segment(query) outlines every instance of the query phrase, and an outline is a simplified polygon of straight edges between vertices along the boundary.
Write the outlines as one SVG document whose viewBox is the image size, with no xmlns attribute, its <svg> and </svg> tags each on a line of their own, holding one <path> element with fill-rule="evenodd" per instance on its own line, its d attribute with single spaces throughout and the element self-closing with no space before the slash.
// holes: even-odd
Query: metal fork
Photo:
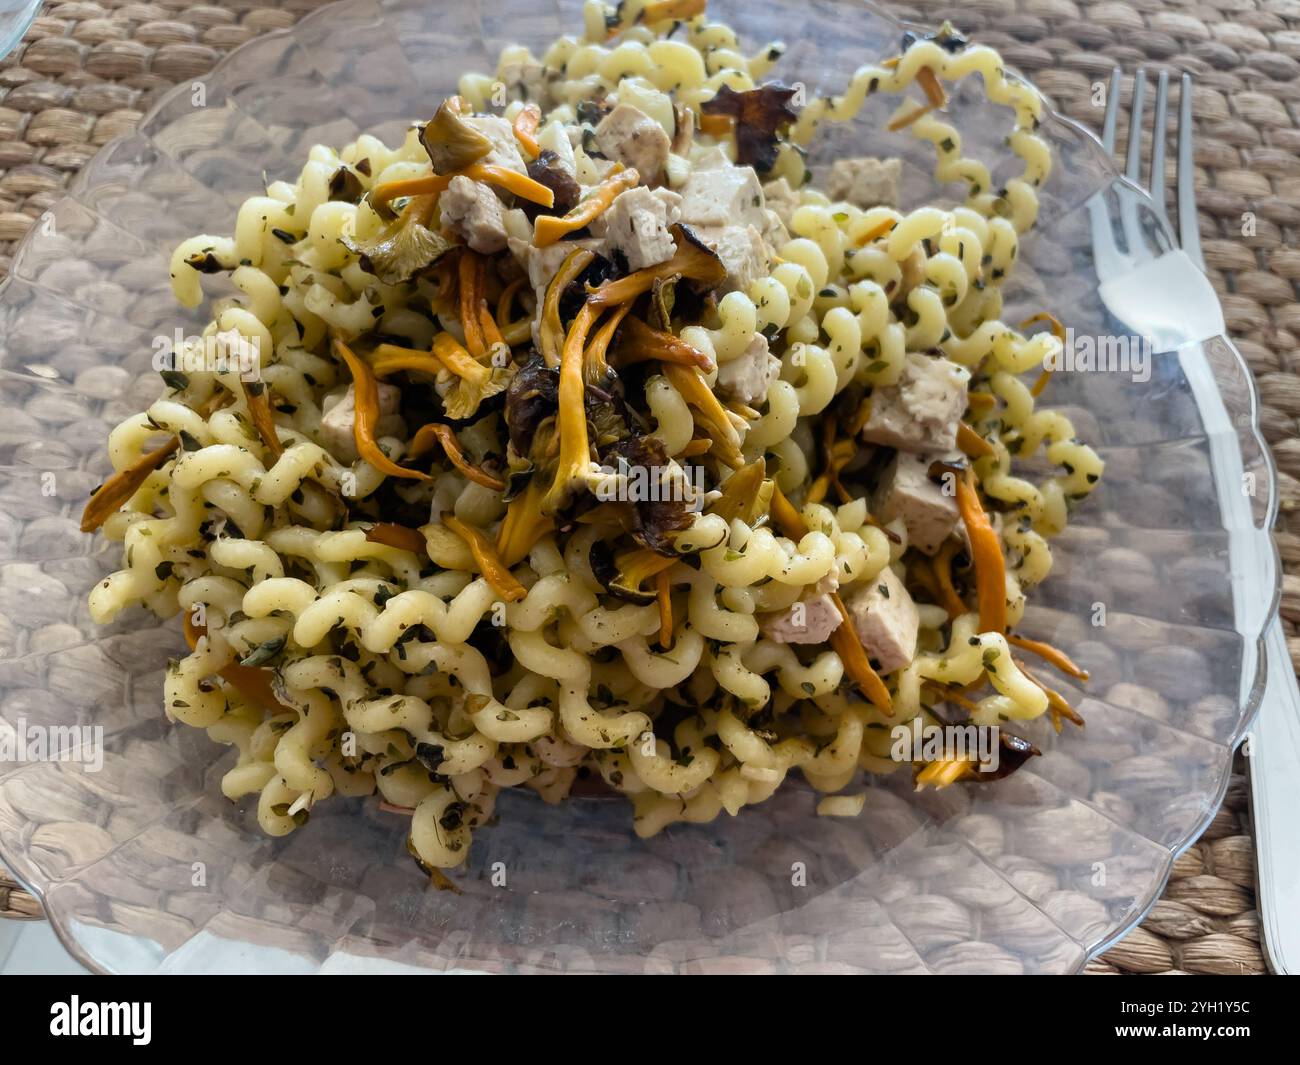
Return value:
<svg viewBox="0 0 1300 1065">
<path fill-rule="evenodd" d="M 1256 835 L 1259 906 L 1267 954 L 1275 972 L 1300 973 L 1300 852 L 1291 826 L 1300 807 L 1300 777 L 1294 771 L 1300 763 L 1300 693 L 1281 624 L 1275 617 L 1266 634 L 1267 682 L 1260 712 L 1245 749 L 1251 757 L 1251 784 Z M 1182 74 L 1177 123 L 1177 238 L 1182 256 L 1202 272 L 1205 266 L 1199 234 L 1194 183 L 1192 101 L 1192 77 Z M 1131 270 L 1153 269 L 1163 256 L 1152 259 L 1140 227 L 1136 199 L 1121 194 L 1121 224 L 1128 247 L 1126 256 L 1116 250 L 1110 225 L 1100 226 L 1094 209 L 1094 248 L 1103 285 L 1118 264 Z M 1157 82 L 1148 187 L 1158 215 L 1171 235 L 1174 231 L 1167 214 L 1166 161 L 1169 75 L 1161 70 Z M 1143 118 L 1147 80 L 1145 71 L 1139 69 L 1134 78 L 1124 175 L 1135 184 L 1141 184 Z M 1112 72 L 1102 133 L 1103 147 L 1114 156 L 1122 71 Z M 1216 295 L 1203 302 L 1214 310 L 1198 327 L 1204 333 L 1192 341 L 1226 333 Z M 1240 468 L 1240 455 L 1216 455 L 1229 465 L 1215 470 Z M 1191 292 L 1176 286 L 1185 307 Z M 1214 406 L 1217 390 L 1200 396 Z M 1131 325 L 1140 323 L 1121 312 L 1117 316 Z M 1191 373 L 1194 363 L 1185 359 L 1183 367 Z"/>
</svg>

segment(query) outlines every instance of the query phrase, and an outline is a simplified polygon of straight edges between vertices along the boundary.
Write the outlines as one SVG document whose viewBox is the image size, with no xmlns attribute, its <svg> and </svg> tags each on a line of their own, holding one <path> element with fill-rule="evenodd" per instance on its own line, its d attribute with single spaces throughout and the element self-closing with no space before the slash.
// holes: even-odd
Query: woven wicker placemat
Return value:
<svg viewBox="0 0 1300 1065">
<path fill-rule="evenodd" d="M 945 18 L 994 47 L 1045 90 L 1062 112 L 1096 129 L 1102 119 L 1091 89 L 1116 66 L 1196 74 L 1197 162 L 1202 235 L 1211 278 L 1222 299 L 1230 331 L 1255 373 L 1261 392 L 1263 426 L 1280 468 L 1282 513 L 1276 537 L 1287 568 L 1281 610 L 1294 662 L 1300 666 L 1300 391 L 1293 354 L 1300 329 L 1300 249 L 1294 248 L 1300 210 L 1300 0 L 1133 0 L 1087 3 L 1070 0 L 966 0 L 962 3 L 886 3 L 899 14 L 932 23 Z M 288 25 L 326 0 L 283 0 L 274 7 L 233 0 L 207 6 L 167 0 L 146 3 L 103 0 L 50 4 L 14 53 L 0 64 L 0 276 L 5 275 L 15 244 L 103 143 L 132 127 L 160 94 L 176 82 L 203 75 L 230 49 L 263 32 Z M 1200 841 L 1179 858 L 1164 896 L 1141 926 L 1088 968 L 1094 973 L 1264 973 L 1255 905 L 1253 855 L 1245 765 L 1239 758 L 1223 808 Z M 39 915 L 39 906 L 0 871 L 0 917 Z M 1253 236 L 1242 236 L 1243 214 L 1254 218 Z"/>
</svg>

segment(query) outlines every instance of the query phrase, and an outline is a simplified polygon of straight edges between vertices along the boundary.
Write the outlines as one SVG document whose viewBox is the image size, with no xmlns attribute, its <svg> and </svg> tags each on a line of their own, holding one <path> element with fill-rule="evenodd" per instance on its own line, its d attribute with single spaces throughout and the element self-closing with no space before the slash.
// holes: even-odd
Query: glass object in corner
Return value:
<svg viewBox="0 0 1300 1065">
<path fill-rule="evenodd" d="M 41 8 L 41 0 L 0 0 L 0 59 L 5 56 L 16 47 Z"/>
</svg>

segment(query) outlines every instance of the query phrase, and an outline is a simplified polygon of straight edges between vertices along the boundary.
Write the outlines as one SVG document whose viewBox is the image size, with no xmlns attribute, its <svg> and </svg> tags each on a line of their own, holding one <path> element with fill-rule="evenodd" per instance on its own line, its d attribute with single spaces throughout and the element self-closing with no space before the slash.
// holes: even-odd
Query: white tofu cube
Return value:
<svg viewBox="0 0 1300 1065">
<path fill-rule="evenodd" d="M 876 664 L 879 672 L 887 674 L 907 665 L 915 655 L 919 626 L 919 613 L 914 602 L 899 578 L 886 566 L 878 575 L 853 589 L 845 599 L 845 606 L 855 630 L 868 655 Z"/>
<path fill-rule="evenodd" d="M 781 361 L 770 353 L 767 339 L 760 333 L 756 333 L 747 348 L 736 358 L 719 364 L 716 382 L 717 389 L 729 398 L 752 407 L 761 406 L 772 383 L 778 379 L 781 368 Z"/>
<path fill-rule="evenodd" d="M 908 352 L 903 371 L 897 385 L 874 388 L 870 416 L 860 435 L 866 441 L 907 451 L 929 453 L 955 450 L 958 426 L 966 407 L 969 371 L 947 359 Z"/>
<path fill-rule="evenodd" d="M 677 248 L 668 228 L 680 219 L 681 198 L 677 193 L 664 189 L 650 190 L 642 185 L 621 193 L 613 202 L 604 216 L 605 256 L 615 260 L 615 253 L 620 253 L 626 258 L 628 270 L 634 271 L 663 262 L 672 257 Z"/>
<path fill-rule="evenodd" d="M 827 195 L 833 201 L 843 201 L 865 208 L 882 205 L 897 208 L 901 161 L 896 158 L 880 159 L 868 157 L 835 160 L 833 164 L 827 186 Z"/>
<path fill-rule="evenodd" d="M 670 139 L 658 122 L 640 110 L 627 104 L 619 104 L 596 126 L 594 139 L 597 150 L 609 159 L 618 161 L 637 170 L 642 184 L 658 184 L 661 180 L 670 149 Z"/>
<path fill-rule="evenodd" d="M 790 644 L 816 644 L 825 642 L 840 624 L 842 619 L 837 608 L 829 594 L 822 594 L 798 601 L 784 611 L 760 616 L 759 625 L 762 634 L 775 642 Z"/>
<path fill-rule="evenodd" d="M 681 217 L 683 221 L 693 226 L 722 226 L 753 224 L 761 228 L 766 222 L 763 192 L 755 172 L 751 167 L 728 165 L 693 170 L 682 189 Z"/>
<path fill-rule="evenodd" d="M 798 192 L 792 188 L 785 177 L 768 182 L 762 186 L 764 194 L 766 207 L 775 213 L 787 229 L 792 223 L 793 214 L 800 204 Z"/>
<path fill-rule="evenodd" d="M 716 290 L 720 296 L 733 291 L 746 292 L 753 281 L 767 275 L 769 261 L 766 246 L 759 230 L 752 225 L 731 225 L 722 227 L 690 227 L 696 236 L 719 256 L 727 271 L 725 279 Z"/>
<path fill-rule="evenodd" d="M 503 204 L 491 187 L 458 174 L 452 179 L 448 187 L 439 198 L 438 204 L 443 227 L 463 239 L 473 251 L 489 254 L 503 250 L 507 244 L 507 232 L 505 224 Z"/>
<path fill-rule="evenodd" d="M 348 464 L 355 462 L 359 456 L 355 445 L 354 430 L 356 413 L 355 404 L 355 386 L 349 385 L 342 397 L 326 398 L 323 404 L 323 414 L 320 424 L 320 443 L 339 461 Z M 396 386 L 379 382 L 378 395 L 380 419 L 376 425 L 376 435 L 400 435 L 404 429 L 399 415 L 402 390 Z"/>
<path fill-rule="evenodd" d="M 909 544 L 928 555 L 934 555 L 957 526 L 959 515 L 955 495 L 945 494 L 941 486 L 929 478 L 928 469 L 937 456 L 899 451 L 882 476 L 874 497 L 872 511 L 884 524 L 901 517 L 906 527 Z"/>
<path fill-rule="evenodd" d="M 511 123 L 500 116 L 486 115 L 464 117 L 465 123 L 484 135 L 492 144 L 492 150 L 478 162 L 482 164 L 498 166 L 523 174 L 527 172 Z"/>
</svg>

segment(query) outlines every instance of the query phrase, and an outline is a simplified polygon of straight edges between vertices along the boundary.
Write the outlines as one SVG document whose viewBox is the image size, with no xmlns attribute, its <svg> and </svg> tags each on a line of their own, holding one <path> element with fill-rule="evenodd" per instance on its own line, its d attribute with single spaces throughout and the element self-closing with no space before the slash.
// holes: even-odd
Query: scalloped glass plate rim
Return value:
<svg viewBox="0 0 1300 1065">
<path fill-rule="evenodd" d="M 1252 636 L 1257 660 L 1254 678 L 1245 697 L 1239 723 L 1230 740 L 1212 806 L 1178 843 L 1164 846 L 1168 853 L 1161 874 L 1153 880 L 1144 903 L 1126 919 L 1116 922 L 1081 959 L 1074 972 L 1081 972 L 1088 962 L 1110 948 L 1140 924 L 1163 893 L 1176 859 L 1198 840 L 1212 822 L 1226 794 L 1231 775 L 1233 754 L 1248 734 L 1263 697 L 1267 670 L 1265 635 L 1280 606 L 1282 569 L 1276 542 L 1269 536 L 1272 558 L 1264 560 L 1274 576 L 1259 631 Z M 1269 486 L 1269 502 L 1262 527 L 1270 528 L 1277 509 L 1275 460 L 1261 433 L 1258 387 L 1246 361 L 1229 336 L 1218 337 L 1230 353 L 1242 378 L 1249 383 L 1250 432 L 1260 449 Z M 1155 205 L 1148 192 L 1122 174 L 1091 129 L 1055 110 L 1049 95 L 1042 93 L 1047 105 L 1045 125 L 1058 124 L 1080 135 L 1112 182 L 1122 185 L 1154 211 Z M 53 209 L 66 199 L 76 200 L 77 194 L 86 187 L 93 163 L 135 137 L 161 112 L 192 90 L 187 82 L 171 87 L 140 120 L 137 130 L 111 139 L 83 166 Z M 305 15 L 293 25 L 251 38 L 222 57 L 207 76 L 218 77 L 223 68 L 270 37 L 294 36 L 352 6 L 348 0 L 337 0 Z M 51 917 L 52 929 L 75 960 L 93 971 L 104 972 L 103 968 L 59 917 Z M 911 19 L 901 19 L 868 0 L 847 0 L 869 10 L 900 29 L 930 32 L 934 27 Z M 1 297 L 29 247 L 39 239 L 39 226 L 32 226 L 15 249 L 10 274 L 0 285 Z M 43 885 L 15 873 L 15 878 L 40 901 L 44 898 Z M 1165 219 L 1159 220 L 1172 247 L 1178 246 Z M 0 835 L 0 862 L 9 857 L 4 836 Z M 1031 85 L 1033 80 L 1017 75 Z M 1243 633 L 1243 643 L 1252 639 Z"/>
</svg>

